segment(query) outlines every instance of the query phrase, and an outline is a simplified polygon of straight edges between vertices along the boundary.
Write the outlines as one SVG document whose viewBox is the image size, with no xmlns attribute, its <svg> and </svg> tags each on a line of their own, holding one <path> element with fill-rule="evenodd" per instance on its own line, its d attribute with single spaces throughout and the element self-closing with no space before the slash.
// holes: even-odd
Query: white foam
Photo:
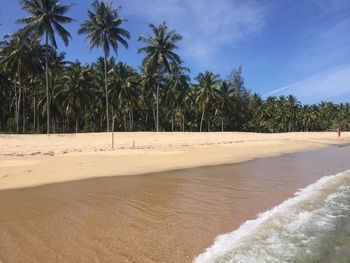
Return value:
<svg viewBox="0 0 350 263">
<path fill-rule="evenodd" d="M 242 263 L 247 262 L 287 262 L 283 258 L 287 260 L 286 253 L 290 256 L 303 252 L 307 258 L 308 254 L 315 253 L 314 238 L 324 238 L 320 236 L 315 237 L 314 234 L 320 232 L 319 236 L 334 232 L 335 224 L 335 220 L 343 215 L 336 214 L 339 208 L 349 212 L 350 206 L 336 199 L 338 196 L 346 192 L 346 198 L 349 198 L 350 186 L 343 186 L 344 182 L 350 182 L 350 170 L 338 174 L 324 177 L 315 183 L 296 193 L 295 196 L 270 210 L 259 215 L 257 219 L 248 221 L 241 225 L 238 230 L 218 236 L 211 247 L 207 248 L 205 252 L 194 259 L 194 263 L 233 262 L 238 262 Z M 312 222 L 312 229 L 310 229 L 310 222 Z M 241 253 L 242 250 L 249 253 Z M 258 245 L 254 244 L 255 240 Z"/>
</svg>

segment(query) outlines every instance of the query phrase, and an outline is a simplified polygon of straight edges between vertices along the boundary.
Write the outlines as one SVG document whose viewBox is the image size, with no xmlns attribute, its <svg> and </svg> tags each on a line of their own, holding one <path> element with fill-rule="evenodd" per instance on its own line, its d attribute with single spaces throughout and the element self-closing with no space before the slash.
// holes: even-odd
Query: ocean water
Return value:
<svg viewBox="0 0 350 263">
<path fill-rule="evenodd" d="M 350 263 L 350 170 L 335 175 L 325 176 L 315 183 L 298 192 L 295 196 L 275 207 L 271 210 L 259 215 L 257 219 L 246 222 L 236 231 L 218 236 L 212 246 L 207 248 L 205 252 L 194 259 L 194 263 L 288 263 Z"/>
</svg>

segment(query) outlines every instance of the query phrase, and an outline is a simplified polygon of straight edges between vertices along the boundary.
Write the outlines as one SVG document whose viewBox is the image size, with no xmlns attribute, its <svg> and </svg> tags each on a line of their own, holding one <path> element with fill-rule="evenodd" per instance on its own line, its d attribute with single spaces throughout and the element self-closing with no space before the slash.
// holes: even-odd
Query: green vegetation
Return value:
<svg viewBox="0 0 350 263">
<path fill-rule="evenodd" d="M 90 48 L 102 48 L 105 55 L 92 64 L 82 65 L 79 61 L 71 62 L 65 60 L 65 54 L 57 52 L 55 32 L 67 46 L 71 35 L 62 25 L 72 22 L 72 18 L 65 16 L 71 5 L 61 5 L 58 0 L 21 0 L 22 8 L 28 12 L 30 16 L 16 21 L 25 25 L 17 32 L 4 38 L 0 43 L 0 131 L 10 133 L 49 133 L 110 131 L 111 127 L 117 131 L 245 131 L 262 132 L 325 131 L 334 128 L 340 124 L 344 130 L 348 130 L 350 125 L 350 104 L 335 104 L 331 102 L 323 102 L 313 105 L 302 105 L 293 95 L 262 99 L 260 95 L 252 93 L 246 88 L 241 67 L 233 70 L 229 77 L 225 79 L 212 72 L 201 73 L 191 82 L 189 72 L 176 52 L 182 36 L 174 30 L 170 30 L 165 22 L 159 25 L 150 24 L 150 32 L 138 38 L 143 46 L 138 49 L 138 53 L 146 55 L 139 70 L 120 62 L 116 62 L 115 56 L 110 56 L 111 49 L 117 54 L 120 44 L 127 49 L 130 35 L 122 26 L 125 21 L 111 4 L 96 0 L 92 2 L 87 19 L 81 26 L 78 34 L 85 34 Z"/>
</svg>

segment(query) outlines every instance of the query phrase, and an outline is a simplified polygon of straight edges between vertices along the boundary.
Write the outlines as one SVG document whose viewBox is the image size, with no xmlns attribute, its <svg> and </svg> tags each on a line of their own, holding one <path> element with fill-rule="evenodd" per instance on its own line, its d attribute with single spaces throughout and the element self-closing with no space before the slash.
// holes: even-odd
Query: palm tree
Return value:
<svg viewBox="0 0 350 263">
<path fill-rule="evenodd" d="M 141 71 L 139 83 L 140 87 L 141 95 L 141 101 L 140 106 L 146 111 L 145 122 L 146 127 L 148 127 L 149 113 L 152 112 L 153 120 L 155 129 L 157 129 L 156 115 L 155 110 L 154 99 L 154 95 L 156 92 L 155 88 L 157 85 L 157 77 L 156 75 L 149 72 L 143 67 L 141 67 Z"/>
<path fill-rule="evenodd" d="M 15 92 L 15 111 L 16 131 L 18 134 L 19 124 L 19 120 L 21 101 L 22 99 L 22 106 L 24 105 L 24 79 L 30 75 L 37 74 L 39 70 L 40 50 L 40 44 L 36 41 L 31 46 L 31 41 L 29 37 L 19 33 L 17 33 L 7 37 L 10 39 L 3 45 L 0 56 L 0 62 L 4 65 L 4 69 L 13 76 Z M 23 133 L 25 129 L 25 111 L 24 107 L 22 107 L 23 111 Z"/>
<path fill-rule="evenodd" d="M 184 132 L 184 128 L 185 116 L 184 111 L 185 103 L 190 86 L 189 84 L 190 80 L 190 76 L 188 75 L 189 69 L 180 65 L 171 62 L 171 71 L 168 78 L 167 85 L 169 90 L 167 95 L 169 104 L 174 104 L 174 107 L 179 110 L 182 121 L 182 129 Z"/>
<path fill-rule="evenodd" d="M 217 112 L 221 112 L 221 130 L 223 133 L 224 129 L 224 120 L 226 113 L 230 111 L 232 109 L 234 98 L 233 99 L 234 91 L 232 85 L 225 81 L 223 81 L 218 91 L 218 103 Z"/>
<path fill-rule="evenodd" d="M 57 50 L 57 45 L 55 37 L 55 30 L 66 45 L 67 46 L 71 37 L 70 33 L 61 25 L 73 22 L 72 18 L 65 16 L 71 5 L 63 5 L 57 0 L 21 0 L 22 8 L 31 14 L 30 16 L 17 20 L 17 23 L 25 23 L 26 25 L 22 30 L 24 34 L 33 33 L 35 38 L 40 38 L 45 35 L 45 44 L 46 48 L 45 57 L 45 69 L 46 91 L 47 102 L 50 101 L 49 96 L 49 71 L 48 67 L 49 59 L 49 39 L 52 46 Z M 47 134 L 50 134 L 50 105 L 47 103 Z"/>
<path fill-rule="evenodd" d="M 298 112 L 300 107 L 300 103 L 295 96 L 291 95 L 288 95 L 286 99 L 286 103 L 287 111 L 289 116 L 288 131 L 288 132 L 296 130 L 295 129 L 297 117 Z"/>
<path fill-rule="evenodd" d="M 79 119 L 90 104 L 92 100 L 92 91 L 91 86 L 92 79 L 90 69 L 81 65 L 80 62 L 75 62 L 70 65 L 66 70 L 63 80 L 63 87 L 61 91 L 56 94 L 56 99 L 61 102 L 62 108 L 67 116 L 72 116 L 75 120 L 75 130 L 77 134 L 79 127 Z"/>
<path fill-rule="evenodd" d="M 177 64 L 181 64 L 181 58 L 173 51 L 178 48 L 176 43 L 182 39 L 181 35 L 177 34 L 175 30 L 169 30 L 165 22 L 164 22 L 157 27 L 152 24 L 149 25 L 152 31 L 153 35 L 148 34 L 141 36 L 139 36 L 138 40 L 143 42 L 147 45 L 138 49 L 138 53 L 145 52 L 146 56 L 143 61 L 143 65 L 146 70 L 147 71 L 152 74 L 157 74 L 156 106 L 156 131 L 159 132 L 159 94 L 161 78 L 162 73 L 166 72 L 170 72 L 170 67 L 169 63 L 172 62 Z"/>
<path fill-rule="evenodd" d="M 202 126 L 204 118 L 205 113 L 208 107 L 209 106 L 216 100 L 217 96 L 218 90 L 220 83 L 219 75 L 213 73 L 208 71 L 204 72 L 206 73 L 201 73 L 195 78 L 198 82 L 198 92 L 196 98 L 196 102 L 199 106 L 199 107 L 202 112 L 201 120 L 200 125 L 200 132 L 202 132 Z"/>
<path fill-rule="evenodd" d="M 112 91 L 112 100 L 115 99 L 118 103 L 120 107 L 123 112 L 124 130 L 126 131 L 127 129 L 125 117 L 126 112 L 129 112 L 129 117 L 130 129 L 132 129 L 132 125 L 133 113 L 132 113 L 134 105 L 137 103 L 138 96 L 136 86 L 138 83 L 138 76 L 135 70 L 129 66 L 123 63 L 119 63 L 115 68 L 111 70 L 114 74 L 113 76 L 112 85 L 114 88 Z"/>
<path fill-rule="evenodd" d="M 105 84 L 105 61 L 104 57 L 98 57 L 96 62 L 93 63 L 92 66 L 94 73 L 94 78 L 95 88 L 97 93 L 95 94 L 97 95 L 96 100 L 97 106 L 95 110 L 95 117 L 99 116 L 100 123 L 99 125 L 100 129 L 98 130 L 103 131 L 108 127 L 105 125 L 103 125 L 104 121 L 108 119 L 107 118 L 105 108 L 106 101 Z M 112 56 L 108 59 L 106 64 L 108 68 L 112 69 L 116 67 L 116 61 L 114 56 Z M 110 92 L 112 88 L 112 83 L 111 79 L 108 78 L 107 86 L 108 92 L 108 97 L 110 97 Z"/>
<path fill-rule="evenodd" d="M 109 133 L 109 105 L 108 94 L 107 71 L 107 59 L 109 55 L 111 46 L 117 55 L 120 42 L 125 48 L 128 48 L 128 44 L 126 39 L 130 39 L 130 35 L 128 31 L 120 27 L 123 22 L 124 22 L 124 18 L 119 17 L 119 10 L 113 8 L 111 3 L 106 3 L 102 1 L 94 0 L 91 6 L 93 11 L 88 10 L 88 15 L 89 19 L 84 22 L 81 26 L 78 32 L 80 34 L 87 34 L 87 38 L 91 49 L 94 48 L 103 47 L 104 55 L 104 63 L 105 85 L 106 107 L 107 130 Z"/>
</svg>

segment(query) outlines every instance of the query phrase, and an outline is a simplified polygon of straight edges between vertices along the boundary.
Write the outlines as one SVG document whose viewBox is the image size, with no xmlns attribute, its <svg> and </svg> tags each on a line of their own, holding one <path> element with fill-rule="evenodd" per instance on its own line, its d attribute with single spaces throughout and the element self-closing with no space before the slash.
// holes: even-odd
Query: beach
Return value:
<svg viewBox="0 0 350 263">
<path fill-rule="evenodd" d="M 10 189 L 28 187 L 54 183 L 100 177 L 133 175 L 197 167 L 237 163 L 258 158 L 277 156 L 281 154 L 322 148 L 337 144 L 345 144 L 350 142 L 350 132 L 342 133 L 342 138 L 338 139 L 334 132 L 325 132 L 266 134 L 233 132 L 191 133 L 173 132 L 164 133 L 136 132 L 134 133 L 115 133 L 115 144 L 114 151 L 111 147 L 111 133 L 71 134 L 43 135 L 0 135 L 0 189 Z"/>
<path fill-rule="evenodd" d="M 111 149 L 109 133 L 94 134 L 32 135 L 0 135 L 0 262 L 163 262 L 214 262 L 221 257 L 232 257 L 227 242 L 236 238 L 240 225 L 249 220 L 254 220 L 258 214 L 274 208 L 293 196 L 300 189 L 311 185 L 324 176 L 339 173 L 349 169 L 350 133 L 343 133 L 339 140 L 334 133 L 294 133 L 276 134 L 228 133 L 115 133 L 115 148 Z M 215 239 L 219 235 L 223 235 L 224 242 Z M 225 259 L 217 262 L 231 262 Z"/>
<path fill-rule="evenodd" d="M 346 147 L 333 146 L 318 150 L 306 151 L 280 155 L 276 157 L 260 158 L 240 163 L 178 170 L 140 175 L 93 178 L 20 189 L 0 190 L 0 261 L 7 262 L 172 262 L 191 262 L 213 244 L 216 236 L 237 230 L 240 225 L 248 220 L 254 220 L 258 214 L 271 209 L 289 198 L 300 189 L 314 183 L 324 176 L 338 173 L 350 168 L 349 159 L 350 149 Z M 232 262 L 227 260 L 219 261 L 213 260 L 230 254 L 227 245 L 222 246 L 219 241 L 216 249 L 211 249 L 195 262 Z M 249 246 L 254 246 L 260 239 L 249 240 Z M 313 206 L 309 204 L 307 210 L 311 211 Z M 228 236 L 224 244 L 231 242 Z M 274 226 L 275 232 L 281 227 Z M 280 245 L 277 240 L 273 247 Z M 320 233 L 325 233 L 324 225 Z M 260 240 L 266 240 L 263 234 Z M 300 227 L 306 223 L 299 222 Z M 294 262 L 311 262 L 300 260 Z M 290 258 L 293 253 L 287 253 Z M 259 262 L 252 260 L 248 262 Z"/>
</svg>

